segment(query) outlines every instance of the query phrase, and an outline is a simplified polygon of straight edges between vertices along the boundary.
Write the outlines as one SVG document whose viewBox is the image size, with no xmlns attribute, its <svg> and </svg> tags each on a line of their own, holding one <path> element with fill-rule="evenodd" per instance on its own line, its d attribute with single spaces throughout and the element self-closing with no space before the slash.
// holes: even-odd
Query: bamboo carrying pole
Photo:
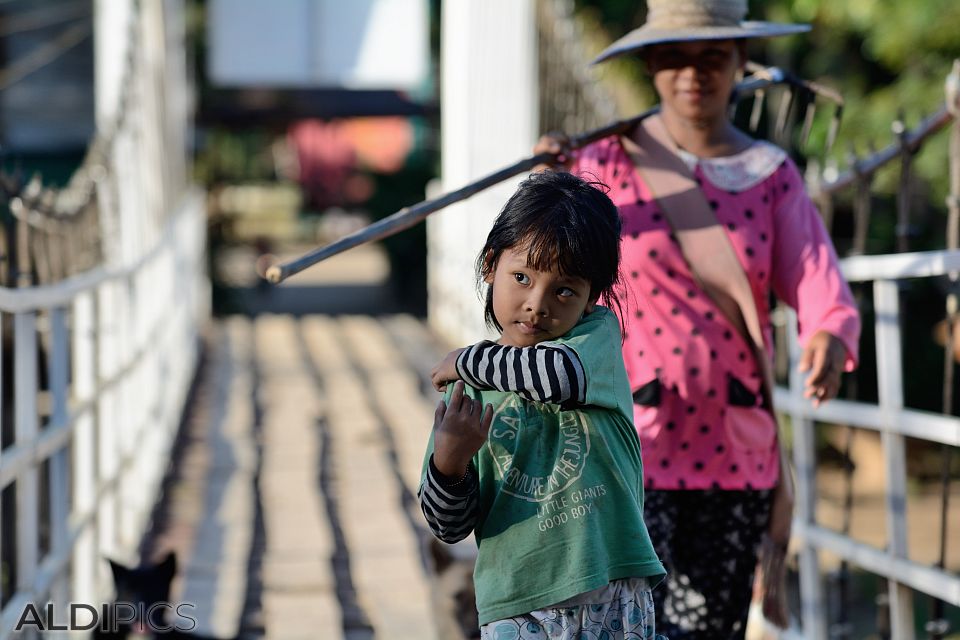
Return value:
<svg viewBox="0 0 960 640">
<path fill-rule="evenodd" d="M 554 154 L 544 152 L 524 159 L 477 180 L 457 190 L 431 200 L 426 200 L 410 207 L 406 207 L 378 221 L 325 246 L 316 248 L 290 261 L 269 267 L 266 273 L 266 279 L 275 284 L 321 261 L 362 244 L 379 240 L 411 227 L 423 220 L 432 213 L 462 200 L 518 174 L 529 171 L 541 164 L 548 164 L 557 160 Z M 739 83 L 736 88 L 737 95 L 744 96 L 777 84 L 789 83 L 798 84 L 818 93 L 819 87 L 790 76 L 778 68 L 769 67 Z M 655 107 L 636 116 L 606 125 L 571 138 L 568 145 L 571 150 L 576 150 L 593 142 L 614 135 L 621 135 L 629 131 L 645 118 L 657 112 L 659 108 Z"/>
<path fill-rule="evenodd" d="M 273 265 L 266 272 L 267 279 L 273 283 L 278 283 L 308 267 L 332 256 L 365 243 L 383 239 L 415 225 L 434 212 L 460 201 L 518 174 L 531 171 L 537 165 L 551 163 L 556 159 L 554 154 L 544 152 L 521 160 L 473 182 L 459 189 L 434 199 L 424 201 L 410 207 L 406 207 L 374 223 L 325 246 L 313 250 L 300 257 L 279 265 Z M 610 136 L 624 133 L 646 117 L 658 111 L 656 107 L 632 118 L 616 122 L 580 135 L 570 140 L 570 150 L 578 149 L 594 141 Z"/>
</svg>

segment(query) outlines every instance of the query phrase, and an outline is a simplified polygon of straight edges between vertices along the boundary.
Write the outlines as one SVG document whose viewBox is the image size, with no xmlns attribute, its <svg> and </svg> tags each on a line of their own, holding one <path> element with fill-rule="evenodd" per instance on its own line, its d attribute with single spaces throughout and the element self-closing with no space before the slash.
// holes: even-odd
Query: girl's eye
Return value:
<svg viewBox="0 0 960 640">
<path fill-rule="evenodd" d="M 516 281 L 520 284 L 529 284 L 529 277 L 525 274 L 517 272 L 514 275 Z"/>
<path fill-rule="evenodd" d="M 571 297 L 577 294 L 572 289 L 565 287 L 561 287 L 557 292 L 559 296 L 564 297 Z"/>
</svg>

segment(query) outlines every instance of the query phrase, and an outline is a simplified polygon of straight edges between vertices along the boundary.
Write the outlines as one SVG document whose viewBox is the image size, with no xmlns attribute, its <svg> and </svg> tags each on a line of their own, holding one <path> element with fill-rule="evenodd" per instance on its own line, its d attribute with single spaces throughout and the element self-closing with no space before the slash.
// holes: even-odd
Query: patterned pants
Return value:
<svg viewBox="0 0 960 640">
<path fill-rule="evenodd" d="M 625 590 L 616 598 L 609 602 L 540 609 L 530 613 L 489 623 L 481 627 L 481 640 L 488 640 L 667 640 L 655 634 L 655 620 L 653 599 L 650 589 L 643 588 L 633 591 Z"/>
<path fill-rule="evenodd" d="M 644 519 L 654 546 L 667 572 L 667 577 L 654 591 L 659 630 L 673 640 L 743 640 L 748 615 L 759 543 L 769 518 L 771 491 L 677 490 L 646 490 Z"/>
</svg>

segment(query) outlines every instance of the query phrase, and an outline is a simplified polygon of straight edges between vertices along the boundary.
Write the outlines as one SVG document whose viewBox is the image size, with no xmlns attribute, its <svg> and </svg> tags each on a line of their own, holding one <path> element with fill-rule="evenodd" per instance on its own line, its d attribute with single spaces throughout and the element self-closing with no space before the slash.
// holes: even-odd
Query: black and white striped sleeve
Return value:
<svg viewBox="0 0 960 640">
<path fill-rule="evenodd" d="M 483 341 L 466 348 L 457 359 L 457 371 L 465 382 L 476 388 L 515 392 L 526 399 L 550 404 L 584 404 L 586 396 L 586 381 L 584 368 L 576 352 L 564 345 L 555 343 L 537 345 L 529 347 L 516 347 L 501 345 L 488 341 Z"/>
<path fill-rule="evenodd" d="M 466 538 L 476 526 L 479 512 L 478 492 L 479 484 L 472 464 L 468 467 L 466 475 L 456 482 L 447 481 L 437 469 L 431 456 L 428 463 L 427 472 L 418 492 L 421 508 L 433 535 L 445 543 L 452 544 Z"/>
</svg>

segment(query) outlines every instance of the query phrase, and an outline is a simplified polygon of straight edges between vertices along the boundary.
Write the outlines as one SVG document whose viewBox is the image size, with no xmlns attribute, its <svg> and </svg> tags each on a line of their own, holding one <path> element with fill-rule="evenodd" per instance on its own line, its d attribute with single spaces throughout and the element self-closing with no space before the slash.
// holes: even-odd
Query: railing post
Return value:
<svg viewBox="0 0 960 640">
<path fill-rule="evenodd" d="M 96 484 L 95 490 L 98 497 L 96 506 L 98 539 L 97 548 L 99 556 L 116 554 L 117 549 L 117 535 L 118 513 L 116 480 L 119 466 L 119 454 L 117 443 L 116 388 L 104 385 L 116 373 L 116 329 L 118 321 L 114 293 L 115 281 L 106 281 L 95 290 L 96 302 L 94 323 L 97 340 L 96 363 L 96 385 L 95 394 L 97 406 L 95 433 L 97 451 Z M 103 582 L 97 579 L 97 596 L 104 596 Z"/>
<path fill-rule="evenodd" d="M 909 558 L 906 513 L 906 484 L 905 437 L 888 429 L 903 406 L 901 363 L 901 340 L 899 322 L 899 290 L 896 281 L 877 280 L 874 284 L 874 303 L 876 314 L 876 340 L 879 404 L 884 418 L 884 427 L 881 431 L 881 439 L 884 451 L 887 491 L 886 521 L 888 540 L 888 554 L 898 558 Z M 896 640 L 913 640 L 915 636 L 914 628 L 912 590 L 891 579 L 888 584 L 891 630 L 892 637 Z"/>
<path fill-rule="evenodd" d="M 805 535 L 806 528 L 816 525 L 815 500 L 815 471 L 816 467 L 814 423 L 803 410 L 804 404 L 810 401 L 803 397 L 803 373 L 798 371 L 796 365 L 799 361 L 801 353 L 797 337 L 797 316 L 791 309 L 787 312 L 790 355 L 789 383 L 791 398 L 791 409 L 790 413 L 793 439 L 793 459 L 796 469 L 794 525 L 801 540 L 801 548 L 798 554 L 801 598 L 803 637 L 812 640 L 828 640 L 823 583 L 820 574 L 818 551 Z"/>
<path fill-rule="evenodd" d="M 14 317 L 15 425 L 15 445 L 28 450 L 35 446 L 38 432 L 37 384 L 38 380 L 36 311 L 16 313 Z M 38 478 L 38 466 L 31 465 L 16 476 L 16 501 L 15 514 L 16 538 L 16 590 L 28 594 L 32 592 L 37 573 L 38 559 L 38 525 L 39 521 Z"/>
<path fill-rule="evenodd" d="M 946 248 L 955 251 L 960 245 L 960 120 L 960 60 L 955 60 L 951 74 L 946 77 L 945 88 L 947 109 L 955 118 L 950 128 L 948 152 L 950 192 L 946 200 L 948 214 L 946 236 Z M 942 396 L 942 414 L 952 417 L 954 410 L 954 388 L 956 361 L 956 325 L 958 316 L 957 284 L 959 274 L 952 270 L 948 275 L 949 286 L 946 303 L 944 353 L 944 370 Z M 950 446 L 941 445 L 941 503 L 939 543 L 937 566 L 943 570 L 946 566 L 951 480 L 950 473 L 952 453 Z M 934 598 L 931 603 L 930 619 L 925 626 L 929 636 L 932 640 L 940 640 L 950 631 L 950 625 L 944 614 L 944 602 L 938 598 Z"/>
<path fill-rule="evenodd" d="M 114 345 L 114 370 L 111 377 L 124 370 L 123 378 L 117 379 L 113 388 L 116 413 L 114 432 L 116 440 L 116 450 L 120 463 L 117 469 L 115 488 L 117 503 L 117 531 L 116 542 L 122 549 L 135 549 L 137 545 L 137 500 L 133 496 L 136 491 L 133 486 L 145 487 L 135 458 L 138 432 L 142 425 L 136 418 L 135 406 L 129 394 L 132 380 L 141 365 L 131 362 L 132 355 L 137 351 L 131 343 L 131 288 L 129 279 L 124 278 L 113 283 L 114 295 L 114 332 L 112 338 Z"/>
<path fill-rule="evenodd" d="M 98 464 L 96 438 L 96 415 L 97 409 L 95 397 L 96 385 L 96 304 L 94 292 L 83 292 L 73 300 L 73 318 L 72 373 L 74 398 L 78 406 L 84 407 L 75 419 L 73 439 L 73 518 L 83 524 L 74 548 L 72 563 L 72 592 L 74 597 L 86 602 L 91 601 L 100 594 L 96 590 L 97 567 L 100 560 L 97 556 L 97 542 L 99 535 L 97 530 L 96 499 Z"/>
<path fill-rule="evenodd" d="M 69 413 L 68 408 L 68 391 L 69 341 L 65 308 L 57 307 L 50 311 L 51 334 L 50 371 L 49 385 L 53 403 L 49 428 L 57 429 L 68 428 Z M 50 461 L 50 500 L 51 556 L 58 558 L 67 553 L 70 500 L 68 443 L 52 455 Z M 54 581 L 50 599 L 59 615 L 58 619 L 67 619 L 61 614 L 66 611 L 69 600 L 68 583 L 61 573 Z"/>
</svg>

